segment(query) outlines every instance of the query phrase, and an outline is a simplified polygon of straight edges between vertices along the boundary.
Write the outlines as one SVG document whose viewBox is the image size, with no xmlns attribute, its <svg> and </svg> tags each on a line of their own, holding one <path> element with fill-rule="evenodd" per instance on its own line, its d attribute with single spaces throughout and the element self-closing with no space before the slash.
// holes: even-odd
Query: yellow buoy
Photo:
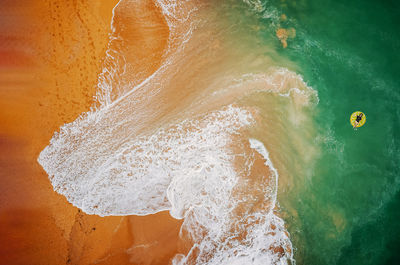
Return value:
<svg viewBox="0 0 400 265">
<path fill-rule="evenodd" d="M 360 127 L 364 125 L 366 121 L 366 115 L 360 111 L 355 111 L 357 112 L 352 113 L 350 117 L 350 122 L 352 126 L 356 128 Z M 356 119 L 357 121 L 357 115 L 358 117 L 361 113 L 362 115 L 361 119 L 357 125 Z"/>
</svg>

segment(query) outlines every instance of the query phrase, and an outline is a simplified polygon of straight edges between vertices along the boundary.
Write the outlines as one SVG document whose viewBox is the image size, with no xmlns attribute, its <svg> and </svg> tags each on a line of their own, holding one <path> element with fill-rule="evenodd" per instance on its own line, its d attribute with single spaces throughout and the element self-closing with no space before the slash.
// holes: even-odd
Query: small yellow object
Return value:
<svg viewBox="0 0 400 265">
<path fill-rule="evenodd" d="M 358 128 L 358 127 L 362 127 L 365 124 L 366 120 L 366 115 L 360 111 L 355 111 L 357 112 L 352 113 L 350 117 L 350 122 L 352 126 Z M 361 118 L 360 122 L 358 122 L 357 126 L 356 123 L 356 119 L 358 115 L 361 115 L 359 114 L 363 114 L 362 118 Z"/>
</svg>

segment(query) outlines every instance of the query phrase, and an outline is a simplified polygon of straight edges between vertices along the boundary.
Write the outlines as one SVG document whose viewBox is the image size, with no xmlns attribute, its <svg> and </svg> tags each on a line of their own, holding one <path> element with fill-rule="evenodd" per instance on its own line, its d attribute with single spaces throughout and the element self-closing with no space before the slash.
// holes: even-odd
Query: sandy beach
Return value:
<svg viewBox="0 0 400 265">
<path fill-rule="evenodd" d="M 1 163 L 0 224 L 1 264 L 167 264 L 182 246 L 178 239 L 181 221 L 174 219 L 166 212 L 143 217 L 132 216 L 122 217 L 101 217 L 84 213 L 54 191 L 47 175 L 37 162 L 38 155 L 61 125 L 73 121 L 82 113 L 89 110 L 93 104 L 98 76 L 101 71 L 109 41 L 110 25 L 113 7 L 117 4 L 117 0 L 108 0 L 103 2 L 71 1 L 6 1 L 1 12 L 6 22 L 0 28 L 0 127 Z M 140 72 L 143 78 L 154 70 L 158 65 L 167 32 L 162 33 L 162 26 L 152 33 L 138 27 L 134 35 L 137 54 L 133 54 L 144 68 Z M 137 13 L 127 19 L 134 21 L 147 20 L 151 23 L 160 23 L 159 10 L 150 2 L 139 9 Z"/>
<path fill-rule="evenodd" d="M 400 1 L 358 1 L 178 0 L 33 0 L 2 0 L 0 9 L 0 265 L 117 264 L 150 265 L 313 264 L 397 264 L 400 259 L 400 177 L 400 128 L 399 95 L 400 43 L 399 19 Z M 366 123 L 356 130 L 352 127 L 351 114 L 359 111 L 365 115 Z"/>
</svg>

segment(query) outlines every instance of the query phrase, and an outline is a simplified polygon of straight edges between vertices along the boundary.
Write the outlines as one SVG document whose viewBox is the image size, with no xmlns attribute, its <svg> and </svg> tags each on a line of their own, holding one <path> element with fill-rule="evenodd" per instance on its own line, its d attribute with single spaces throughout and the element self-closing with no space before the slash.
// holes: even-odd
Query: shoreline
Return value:
<svg viewBox="0 0 400 265">
<path fill-rule="evenodd" d="M 0 64 L 1 122 L 1 164 L 4 169 L 2 176 L 0 224 L 1 245 L 5 247 L 1 251 L 5 263 L 76 264 L 165 264 L 175 255 L 179 247 L 178 236 L 182 220 L 174 220 L 167 211 L 148 216 L 102 217 L 86 214 L 66 201 L 64 197 L 54 192 L 47 175 L 36 161 L 40 152 L 48 143 L 53 134 L 62 125 L 72 121 L 92 106 L 96 90 L 97 80 L 109 41 L 110 26 L 112 10 L 118 1 L 110 0 L 103 3 L 90 4 L 83 1 L 73 4 L 56 1 L 42 1 L 38 3 L 29 3 L 20 10 L 18 4 L 8 3 L 9 7 L 4 12 L 16 11 L 10 15 L 16 18 L 15 29 L 1 29 L 0 34 L 3 39 L 12 39 L 13 43 L 8 47 L 0 46 L 2 54 L 9 54 L 8 59 Z M 156 237 L 159 244 L 147 248 L 137 247 L 152 243 Z M 16 36 L 9 36 L 11 31 L 15 32 Z M 140 34 L 134 37 L 145 37 Z"/>
</svg>

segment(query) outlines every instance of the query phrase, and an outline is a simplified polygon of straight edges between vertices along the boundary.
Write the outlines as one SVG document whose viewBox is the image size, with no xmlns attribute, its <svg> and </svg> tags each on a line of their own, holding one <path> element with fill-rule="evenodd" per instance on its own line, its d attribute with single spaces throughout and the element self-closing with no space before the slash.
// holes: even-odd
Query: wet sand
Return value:
<svg viewBox="0 0 400 265">
<path fill-rule="evenodd" d="M 47 145 L 52 135 L 62 124 L 73 121 L 83 112 L 88 111 L 93 104 L 98 76 L 102 69 L 109 38 L 112 9 L 116 4 L 117 0 L 108 0 L 101 3 L 85 1 L 17 1 L 4 1 L 2 12 L 4 22 L 0 29 L 0 163 L 1 167 L 0 204 L 0 249 L 1 264 L 166 264 L 181 246 L 178 237 L 181 221 L 173 219 L 166 212 L 144 217 L 102 217 L 87 215 L 72 205 L 62 196 L 54 192 L 47 175 L 36 161 L 40 151 Z M 147 68 L 141 70 L 142 76 L 151 73 L 158 66 L 165 40 L 162 36 L 168 36 L 168 32 L 160 33 L 162 26 L 153 31 L 138 28 L 133 39 L 138 40 L 135 55 Z M 147 4 L 136 15 L 138 20 L 159 21 L 159 10 L 153 5 Z"/>
</svg>

